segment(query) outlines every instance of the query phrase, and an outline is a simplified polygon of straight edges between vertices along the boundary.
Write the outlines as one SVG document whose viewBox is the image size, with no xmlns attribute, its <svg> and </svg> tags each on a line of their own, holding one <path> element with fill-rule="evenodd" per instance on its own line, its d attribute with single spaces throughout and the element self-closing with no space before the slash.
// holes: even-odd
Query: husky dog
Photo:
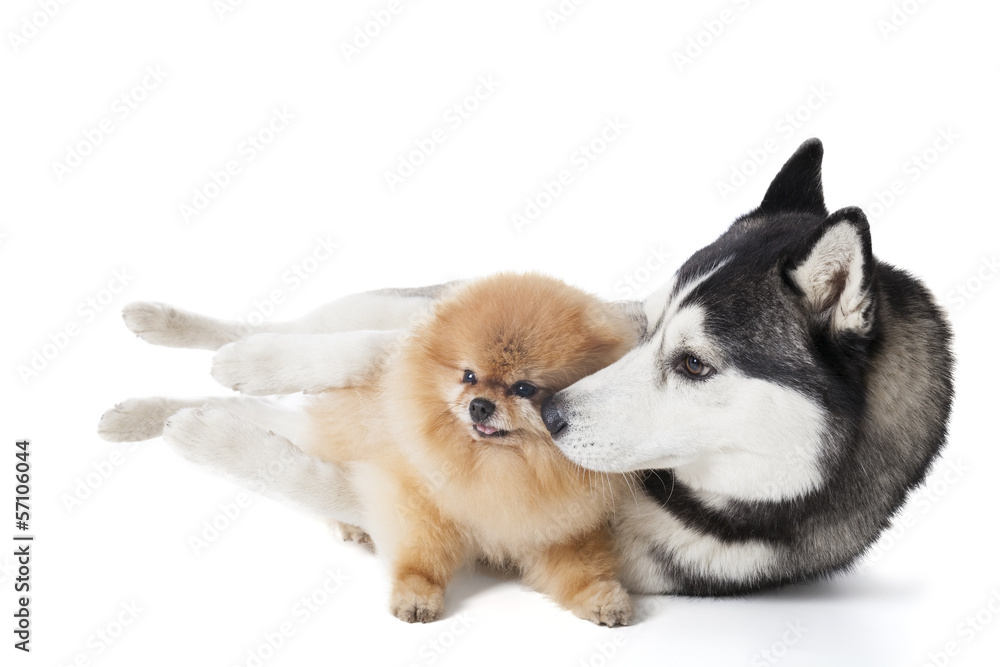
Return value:
<svg viewBox="0 0 1000 667">
<path fill-rule="evenodd" d="M 827 212 L 820 176 L 822 145 L 810 139 L 795 152 L 771 183 L 759 207 L 737 219 L 723 235 L 685 262 L 670 282 L 641 303 L 620 304 L 635 323 L 640 342 L 623 359 L 553 395 L 542 406 L 543 419 L 557 446 L 575 463 L 595 471 L 642 472 L 643 492 L 619 505 L 613 527 L 623 563 L 622 582 L 633 592 L 712 596 L 735 595 L 828 576 L 848 568 L 878 537 L 942 448 L 953 396 L 951 330 L 929 291 L 913 276 L 873 258 L 868 222 L 858 207 Z M 225 385 L 259 396 L 352 385 L 390 352 L 398 332 L 448 287 L 355 295 L 313 316 L 241 339 L 237 326 L 150 303 L 127 306 L 125 323 L 143 338 L 158 344 L 218 348 L 212 374 Z M 199 410 L 180 410 L 205 403 L 136 398 L 106 413 L 98 430 L 108 439 L 131 440 L 163 435 L 189 459 L 214 466 L 259 489 L 352 524 L 358 511 L 340 469 L 302 454 L 294 445 L 296 415 L 259 398 L 216 399 Z M 288 461 L 276 474 L 263 474 L 269 461 Z"/>
</svg>

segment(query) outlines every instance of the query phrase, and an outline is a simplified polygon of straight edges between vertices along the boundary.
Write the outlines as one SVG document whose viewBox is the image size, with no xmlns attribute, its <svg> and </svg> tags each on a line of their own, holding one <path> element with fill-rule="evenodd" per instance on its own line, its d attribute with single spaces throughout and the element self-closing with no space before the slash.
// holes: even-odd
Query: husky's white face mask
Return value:
<svg viewBox="0 0 1000 667">
<path fill-rule="evenodd" d="M 731 366 L 703 330 L 704 310 L 690 305 L 665 320 L 649 341 L 632 350 L 618 362 L 581 381 L 561 393 L 563 415 L 570 426 L 555 441 L 568 458 L 588 469 L 613 472 L 668 468 L 693 489 L 744 498 L 775 499 L 786 494 L 801 495 L 818 485 L 821 476 L 817 458 L 822 451 L 823 411 L 805 396 L 781 385 L 746 376 Z"/>
<path fill-rule="evenodd" d="M 642 342 L 619 361 L 555 395 L 543 407 L 543 416 L 558 447 L 573 461 L 589 469 L 612 472 L 671 469 L 676 479 L 706 499 L 780 500 L 804 495 L 823 484 L 825 443 L 832 431 L 842 427 L 836 414 L 857 410 L 838 383 L 853 371 L 829 364 L 823 347 L 850 345 L 853 336 L 863 336 L 870 325 L 870 242 L 857 209 L 844 209 L 828 216 L 810 232 L 800 231 L 793 216 L 771 215 L 762 208 L 738 220 L 727 234 L 692 257 L 671 281 L 643 304 L 646 324 Z"/>
</svg>

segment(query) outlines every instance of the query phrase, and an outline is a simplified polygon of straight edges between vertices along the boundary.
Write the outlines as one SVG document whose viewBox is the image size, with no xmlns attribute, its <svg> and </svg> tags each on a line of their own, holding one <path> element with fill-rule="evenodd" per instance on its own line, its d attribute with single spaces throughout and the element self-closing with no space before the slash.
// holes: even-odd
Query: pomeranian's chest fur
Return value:
<svg viewBox="0 0 1000 667">
<path fill-rule="evenodd" d="M 387 372 L 364 386 L 328 391 L 314 398 L 310 408 L 314 436 L 304 449 L 319 458 L 342 465 L 350 472 L 354 488 L 364 508 L 367 525 L 359 526 L 373 537 L 377 550 L 391 554 L 396 535 L 407 532 L 407 524 L 415 513 L 438 513 L 463 533 L 469 550 L 465 557 L 485 558 L 495 562 L 519 561 L 555 544 L 599 527 L 610 514 L 612 500 L 628 492 L 622 477 L 585 471 L 570 463 L 550 442 L 538 442 L 528 448 L 476 441 L 457 426 L 448 436 L 453 441 L 429 446 L 410 418 L 413 410 L 444 410 L 441 406 L 414 405 L 406 389 L 393 385 L 393 373 Z"/>
</svg>

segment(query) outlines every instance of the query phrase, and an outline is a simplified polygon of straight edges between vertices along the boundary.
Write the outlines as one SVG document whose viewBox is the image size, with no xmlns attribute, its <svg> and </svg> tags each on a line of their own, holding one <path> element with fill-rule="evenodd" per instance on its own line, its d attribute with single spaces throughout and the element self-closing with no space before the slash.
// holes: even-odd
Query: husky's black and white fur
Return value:
<svg viewBox="0 0 1000 667">
<path fill-rule="evenodd" d="M 728 596 L 830 575 L 851 565 L 882 532 L 943 446 L 952 397 L 951 333 L 943 315 L 926 288 L 912 276 L 873 258 L 867 220 L 859 208 L 826 211 L 820 177 L 822 145 L 813 139 L 803 144 L 776 176 L 759 207 L 735 221 L 724 235 L 689 258 L 669 283 L 641 304 L 625 304 L 641 333 L 641 343 L 618 362 L 549 398 L 542 415 L 560 449 L 579 465 L 598 471 L 644 471 L 644 491 L 618 507 L 615 528 L 624 563 L 623 581 L 633 592 Z M 402 328 L 448 288 L 444 286 L 422 290 L 381 291 L 349 297 L 309 316 L 242 339 L 238 324 L 206 318 L 152 303 L 127 306 L 126 322 L 139 336 L 158 344 L 219 349 L 212 372 L 223 384 L 257 396 L 348 386 L 389 353 Z M 99 428 L 107 439 L 134 441 L 162 434 L 191 460 L 214 466 L 259 489 L 347 523 L 363 525 L 364 518 L 346 488 L 347 471 L 305 455 L 293 443 L 303 436 L 301 415 L 263 398 L 194 400 L 132 399 L 105 414 Z"/>
</svg>

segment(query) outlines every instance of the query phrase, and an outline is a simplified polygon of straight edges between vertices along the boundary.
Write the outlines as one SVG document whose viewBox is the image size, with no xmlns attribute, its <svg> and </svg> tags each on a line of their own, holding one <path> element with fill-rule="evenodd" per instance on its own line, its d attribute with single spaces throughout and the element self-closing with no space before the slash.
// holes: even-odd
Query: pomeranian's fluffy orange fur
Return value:
<svg viewBox="0 0 1000 667">
<path fill-rule="evenodd" d="M 617 560 L 607 524 L 614 496 L 620 495 L 627 480 L 614 475 L 597 478 L 568 461 L 553 444 L 539 414 L 544 398 L 620 358 L 635 342 L 632 327 L 611 306 L 556 279 L 534 274 L 501 274 L 464 285 L 437 304 L 432 314 L 412 331 L 375 375 L 359 387 L 321 393 L 309 409 L 315 431 L 311 453 L 346 467 L 365 511 L 364 527 L 344 526 L 347 535 L 364 538 L 366 531 L 392 565 L 391 612 L 407 622 L 432 622 L 442 613 L 444 588 L 458 567 L 469 558 L 519 566 L 524 581 L 583 618 L 610 625 L 628 623 L 631 612 L 628 596 L 617 580 Z"/>
</svg>

